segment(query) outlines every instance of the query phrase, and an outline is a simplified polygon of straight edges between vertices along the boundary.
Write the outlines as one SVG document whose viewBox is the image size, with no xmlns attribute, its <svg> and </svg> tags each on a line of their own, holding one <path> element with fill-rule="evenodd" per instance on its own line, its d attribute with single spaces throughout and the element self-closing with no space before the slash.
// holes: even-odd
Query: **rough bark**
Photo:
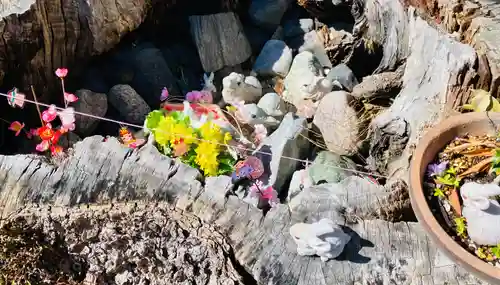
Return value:
<svg viewBox="0 0 500 285">
<path fill-rule="evenodd" d="M 207 72 L 211 72 L 219 70 L 226 66 L 233 66 L 241 63 L 247 60 L 250 56 L 252 52 L 251 47 L 243 31 L 242 25 L 237 14 L 230 12 L 228 13 L 221 13 L 210 15 L 200 15 L 190 16 L 191 34 L 196 44 L 203 68 Z"/>
<path fill-rule="evenodd" d="M 133 152 L 123 147 L 114 139 L 103 142 L 102 137 L 96 136 L 85 139 L 76 145 L 73 154 L 59 166 L 50 164 L 36 156 L 25 155 L 9 156 L 0 156 L 0 202 L 3 217 L 34 215 L 65 216 L 65 213 L 108 211 L 130 211 L 130 207 L 139 209 L 154 208 L 165 202 L 181 210 L 193 213 L 204 222 L 217 226 L 228 238 L 237 259 L 259 284 L 281 284 L 285 285 L 306 284 L 442 284 L 446 282 L 454 284 L 482 284 L 447 259 L 437 250 L 418 224 L 405 222 L 393 223 L 381 220 L 362 220 L 355 224 L 349 224 L 339 218 L 338 207 L 321 198 L 294 206 L 280 205 L 263 216 L 262 212 L 235 197 L 226 195 L 231 186 L 229 177 L 207 178 L 203 183 L 198 171 L 159 154 L 155 148 L 148 145 L 138 151 Z M 330 217 L 345 226 L 352 238 L 344 254 L 334 260 L 323 264 L 318 257 L 301 257 L 296 254 L 296 247 L 288 231 L 294 222 L 311 221 L 321 217 Z M 358 204 L 360 208 L 368 200 L 364 197 L 358 201 L 355 195 L 349 198 L 350 204 Z M 86 207 L 88 203 L 102 205 Z"/>
<path fill-rule="evenodd" d="M 50 99 L 50 90 L 54 90 L 59 83 L 57 78 L 54 74 L 55 69 L 61 67 L 78 68 L 77 64 L 84 62 L 92 55 L 100 54 L 112 48 L 121 38 L 124 34 L 137 28 L 144 19 L 152 1 L 148 0 L 114 0 L 92 1 L 76 0 L 72 1 L 46 0 L 2 1 L 0 8 L 0 15 L 2 19 L 0 26 L 0 83 L 7 81 L 24 91 L 28 91 L 29 85 L 33 84 L 37 89 L 42 100 Z"/>
<path fill-rule="evenodd" d="M 416 15 L 414 8 L 409 8 L 407 16 L 409 20 L 406 30 L 407 34 L 401 34 L 395 42 L 390 43 L 393 47 L 388 62 L 394 62 L 401 54 L 397 45 L 404 46 L 408 45 L 405 72 L 403 78 L 403 88 L 392 103 L 391 107 L 376 117 L 372 122 L 371 131 L 372 131 L 370 153 L 370 160 L 372 168 L 391 177 L 389 184 L 401 178 L 408 184 L 409 163 L 413 149 L 425 130 L 448 116 L 468 100 L 467 88 L 472 85 L 472 81 L 476 73 L 473 67 L 477 57 L 473 48 L 455 41 L 447 35 L 433 28 L 425 21 Z M 386 31 L 395 31 L 389 27 Z"/>
<path fill-rule="evenodd" d="M 40 211 L 40 209 L 28 209 L 2 228 L 2 240 L 9 236 L 14 240 L 19 237 L 23 241 L 22 234 L 32 231 L 48 244 L 57 245 L 59 260 L 53 265 L 47 264 L 48 272 L 61 271 L 70 264 L 74 272 L 73 278 L 83 280 L 88 284 L 162 284 L 166 285 L 181 284 L 229 284 L 236 285 L 251 284 L 253 278 L 240 274 L 226 238 L 216 230 L 214 226 L 202 222 L 196 216 L 184 213 L 165 203 L 160 203 L 152 207 L 136 207 L 132 204 L 124 205 L 95 206 L 79 208 L 55 208 L 50 211 Z M 31 268 L 22 267 L 24 272 L 10 272 L 13 279 L 33 275 L 34 270 L 41 270 L 36 258 L 28 264 Z M 50 258 L 42 255 L 38 258 L 45 261 Z M 12 233 L 21 232 L 20 237 Z M 20 251 L 29 249 L 21 246 Z M 2 271 L 4 277 L 8 272 Z M 3 265 L 9 264 L 4 260 Z"/>
</svg>

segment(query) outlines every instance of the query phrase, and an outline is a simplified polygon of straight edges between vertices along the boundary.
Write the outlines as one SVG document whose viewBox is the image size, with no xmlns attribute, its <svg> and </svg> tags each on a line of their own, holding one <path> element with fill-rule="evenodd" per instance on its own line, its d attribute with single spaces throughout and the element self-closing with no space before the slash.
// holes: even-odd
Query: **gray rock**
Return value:
<svg viewBox="0 0 500 285">
<path fill-rule="evenodd" d="M 334 86 L 337 86 L 348 91 L 348 92 L 352 92 L 353 88 L 358 84 L 358 81 L 351 69 L 343 63 L 341 63 L 333 68 L 329 71 L 326 78 L 331 81 Z"/>
<path fill-rule="evenodd" d="M 253 23 L 259 26 L 269 30 L 275 30 L 280 23 L 283 16 L 285 12 L 288 8 L 292 1 L 290 0 L 253 0 L 250 5 L 249 10 L 249 16 Z"/>
<path fill-rule="evenodd" d="M 286 111 L 286 106 L 284 102 L 281 98 L 277 93 L 267 93 L 260 99 L 257 105 L 260 108 L 268 115 L 275 117 L 280 117 L 280 118 L 284 116 Z"/>
<path fill-rule="evenodd" d="M 282 25 L 278 26 L 274 32 L 271 37 L 271 40 L 278 40 L 283 41 L 284 39 L 284 31 Z"/>
<path fill-rule="evenodd" d="M 293 59 L 292 54 L 292 50 L 287 46 L 285 42 L 278 40 L 268 40 L 256 60 L 254 64 L 253 69 L 258 75 L 265 76 L 278 76 L 285 77 L 289 70 Z"/>
<path fill-rule="evenodd" d="M 328 94 L 320 101 L 313 120 L 314 125 L 317 126 L 323 136 L 326 145 L 329 150 L 340 155 L 352 155 L 356 153 L 358 148 L 358 144 L 361 139 L 359 130 L 360 124 L 356 111 L 351 105 L 353 97 L 349 93 L 342 91 L 335 91 Z"/>
<path fill-rule="evenodd" d="M 81 88 L 89 90 L 93 92 L 100 93 L 104 93 L 104 94 L 108 92 L 111 85 L 108 85 L 108 84 L 105 79 L 104 73 L 103 73 L 101 68 L 94 67 L 90 67 L 92 68 L 87 69 L 83 77 L 83 82 Z"/>
<path fill-rule="evenodd" d="M 82 89 L 75 91 L 75 95 L 80 99 L 71 105 L 75 108 L 75 111 L 96 116 L 103 117 L 105 116 L 108 109 L 108 100 L 106 94 L 100 93 L 95 93 L 89 90 Z M 75 132 L 83 136 L 87 136 L 91 134 L 95 129 L 100 121 L 98 119 L 86 116 L 82 116 L 77 114 L 75 116 L 75 121 L 76 127 Z"/>
<path fill-rule="evenodd" d="M 394 98 L 400 91 L 402 87 L 402 77 L 404 72 L 404 68 L 400 68 L 395 72 L 385 72 L 364 77 L 361 83 L 354 87 L 351 94 L 355 97 L 360 99 L 379 98 Z"/>
<path fill-rule="evenodd" d="M 131 84 L 130 85 L 137 91 L 150 107 L 155 108 L 159 107 L 161 91 L 164 87 L 168 88 L 169 92 L 172 97 L 177 97 L 182 96 L 181 93 L 176 84 L 177 80 L 171 71 L 164 58 L 160 50 L 156 48 L 146 48 L 138 51 L 133 56 L 135 57 L 128 59 L 133 61 L 133 63 L 135 74 Z"/>
<path fill-rule="evenodd" d="M 259 54 L 261 50 L 265 44 L 271 37 L 272 36 L 274 31 L 269 31 L 250 23 L 243 26 L 244 32 L 249 42 L 251 47 L 254 54 Z"/>
<path fill-rule="evenodd" d="M 305 19 L 295 19 L 287 20 L 283 25 L 285 39 L 289 39 L 293 38 L 297 36 L 302 36 L 307 33 L 313 30 L 314 28 L 314 23 L 313 19 L 303 18 Z"/>
<path fill-rule="evenodd" d="M 322 67 L 326 67 L 331 68 L 332 64 L 328 56 L 323 43 L 319 36 L 317 31 L 314 30 L 307 33 L 303 36 L 303 41 L 302 45 L 298 48 L 298 52 L 309 51 L 313 53 L 320 63 Z"/>
<path fill-rule="evenodd" d="M 242 117 L 244 122 L 248 124 L 253 125 L 261 124 L 268 128 L 273 128 L 279 125 L 280 121 L 273 117 L 269 115 L 261 108 L 256 105 L 257 104 L 251 103 L 253 104 L 246 104 L 242 106 L 240 110 L 238 110 L 238 114 Z"/>
<path fill-rule="evenodd" d="M 293 104 L 297 107 L 304 100 L 308 99 L 317 100 L 321 99 L 326 93 L 331 91 L 331 85 L 324 90 L 322 89 L 324 76 L 323 69 L 321 65 L 312 52 L 304 51 L 295 56 L 289 72 L 284 81 L 285 92 L 282 93 L 283 100 Z M 330 83 L 328 80 L 324 83 Z"/>
<path fill-rule="evenodd" d="M 148 42 L 144 42 L 134 46 L 127 46 L 116 49 L 112 51 L 105 61 L 102 68 L 103 70 L 103 76 L 106 80 L 107 86 L 113 86 L 119 84 L 131 84 L 134 78 L 135 74 L 134 61 L 132 60 L 138 52 L 144 49 L 148 49 L 155 48 L 154 44 Z M 103 92 L 103 93 L 107 93 L 109 90 L 109 88 Z"/>
<path fill-rule="evenodd" d="M 241 63 L 247 60 L 252 55 L 252 49 L 243 31 L 242 25 L 238 17 L 235 13 L 230 12 L 228 13 L 221 13 L 209 15 L 198 15 L 189 17 L 191 34 L 197 47 L 203 68 L 205 72 L 214 72 L 226 66 L 233 66 Z"/>
<path fill-rule="evenodd" d="M 334 221 L 340 221 L 346 218 L 351 222 L 355 222 L 360 219 L 367 219 L 379 217 L 385 217 L 384 208 L 389 208 L 388 205 L 393 201 L 394 195 L 383 187 L 372 182 L 365 178 L 354 176 L 350 176 L 336 183 L 330 183 L 317 185 L 306 188 L 290 200 L 289 204 L 290 211 L 299 217 L 310 216 L 317 218 L 324 217 L 332 219 Z M 304 205 L 317 205 L 316 211 L 309 213 L 305 212 Z M 338 212 L 332 212 L 331 209 L 341 209 L 342 214 Z"/>
<path fill-rule="evenodd" d="M 280 193 L 288 188 L 286 184 L 297 168 L 300 162 L 282 158 L 286 156 L 301 160 L 308 151 L 309 147 L 307 123 L 306 119 L 294 116 L 292 113 L 287 113 L 284 117 L 278 129 L 265 139 L 253 154 L 258 157 L 263 161 L 265 168 L 265 174 L 261 178 L 265 184 L 271 185 Z M 271 155 L 266 155 L 261 152 L 271 153 Z"/>
<path fill-rule="evenodd" d="M 222 80 L 222 96 L 225 102 L 230 104 L 234 103 L 238 103 L 241 101 L 248 103 L 257 102 L 261 98 L 262 94 L 262 87 L 259 81 L 256 77 L 252 76 L 246 76 L 233 72 L 232 72 Z"/>
<path fill-rule="evenodd" d="M 203 68 L 197 51 L 195 46 L 183 43 L 175 43 L 161 48 L 161 51 L 170 69 L 177 79 L 177 85 L 182 93 L 183 94 L 193 90 L 201 90 L 201 79 L 203 76 Z"/>
<path fill-rule="evenodd" d="M 110 89 L 109 94 L 109 103 L 124 117 L 127 122 L 135 124 L 142 125 L 146 117 L 151 110 L 147 103 L 141 97 L 131 86 L 127 85 L 115 85 Z"/>
<path fill-rule="evenodd" d="M 293 173 L 287 195 L 287 201 L 289 201 L 299 194 L 302 190 L 311 187 L 313 184 L 310 177 L 309 172 L 307 169 L 301 169 L 303 170 L 298 170 Z"/>
<path fill-rule="evenodd" d="M 347 169 L 356 170 L 356 165 L 353 161 L 348 158 L 334 153 L 329 151 L 320 151 L 309 168 L 309 175 L 313 184 L 317 184 L 321 182 L 325 183 L 335 183 L 339 182 L 345 178 L 354 174 Z"/>
<path fill-rule="evenodd" d="M 66 150 L 67 149 L 74 147 L 74 145 L 78 142 L 82 140 L 78 135 L 73 132 L 68 132 L 68 133 L 61 136 L 58 143 L 61 146 Z"/>
</svg>

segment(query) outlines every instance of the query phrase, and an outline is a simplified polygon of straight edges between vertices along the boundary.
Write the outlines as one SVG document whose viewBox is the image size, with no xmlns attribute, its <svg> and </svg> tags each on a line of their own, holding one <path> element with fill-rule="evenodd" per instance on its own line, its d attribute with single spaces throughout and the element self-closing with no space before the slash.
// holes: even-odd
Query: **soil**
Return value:
<svg viewBox="0 0 500 285">
<path fill-rule="evenodd" d="M 431 176 L 427 173 L 424 184 L 430 206 L 433 210 L 434 214 L 445 230 L 460 244 L 466 249 L 484 261 L 496 266 L 500 267 L 500 246 L 495 247 L 479 245 L 472 241 L 467 234 L 467 221 L 461 216 L 462 200 L 460 196 L 460 186 L 467 182 L 475 182 L 484 184 L 494 182 L 496 175 L 492 168 L 492 162 L 497 157 L 496 150 L 500 148 L 500 138 L 492 136 L 467 136 L 457 137 L 446 146 L 438 155 L 433 165 L 447 162 L 446 171 L 438 175 Z M 459 178 L 455 186 L 439 183 L 439 177 L 443 177 L 448 174 L 450 179 Z M 441 191 L 436 191 L 436 187 L 440 187 Z M 496 199 L 500 201 L 497 197 L 490 197 L 490 199 Z"/>
</svg>

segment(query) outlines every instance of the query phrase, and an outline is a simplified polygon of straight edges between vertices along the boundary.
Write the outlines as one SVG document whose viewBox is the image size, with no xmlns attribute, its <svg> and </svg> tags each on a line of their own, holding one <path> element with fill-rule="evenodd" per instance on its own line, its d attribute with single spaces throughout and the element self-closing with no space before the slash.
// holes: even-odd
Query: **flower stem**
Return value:
<svg viewBox="0 0 500 285">
<path fill-rule="evenodd" d="M 68 107 L 68 103 L 65 96 L 65 87 L 64 80 L 65 79 L 61 78 L 61 84 L 63 93 L 63 97 L 65 106 L 66 109 Z"/>
<path fill-rule="evenodd" d="M 42 118 L 41 112 L 39 107 L 37 97 L 35 93 L 33 85 L 29 86 L 31 87 L 32 94 L 34 99 L 37 111 L 39 115 L 39 116 L 42 126 L 45 126 L 45 124 Z"/>
<path fill-rule="evenodd" d="M 261 198 L 263 194 L 260 188 L 256 182 L 255 181 L 254 179 L 253 183 L 256 187 L 261 196 Z"/>
</svg>

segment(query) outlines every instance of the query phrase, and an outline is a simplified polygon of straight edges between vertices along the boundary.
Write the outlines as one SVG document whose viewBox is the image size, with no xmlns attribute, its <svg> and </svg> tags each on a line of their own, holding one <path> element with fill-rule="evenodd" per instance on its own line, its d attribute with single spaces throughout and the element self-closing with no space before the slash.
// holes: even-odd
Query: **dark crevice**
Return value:
<svg viewBox="0 0 500 285">
<path fill-rule="evenodd" d="M 232 247 L 230 247 L 228 253 L 227 251 L 227 255 L 234 267 L 237 272 L 241 275 L 243 279 L 243 283 L 246 285 L 257 285 L 258 283 L 256 279 L 246 270 L 244 266 L 239 263 L 236 258 L 235 255 L 234 251 Z"/>
</svg>

